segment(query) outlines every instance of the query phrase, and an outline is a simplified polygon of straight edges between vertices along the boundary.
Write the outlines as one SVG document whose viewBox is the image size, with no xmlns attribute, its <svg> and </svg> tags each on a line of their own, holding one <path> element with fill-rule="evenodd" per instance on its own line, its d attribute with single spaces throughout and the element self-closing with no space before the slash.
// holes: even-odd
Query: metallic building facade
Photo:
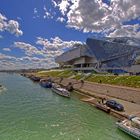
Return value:
<svg viewBox="0 0 140 140">
<path fill-rule="evenodd" d="M 94 70 L 98 72 L 113 71 L 121 70 L 126 72 L 139 73 L 140 71 L 140 40 L 134 38 L 124 37 L 120 37 L 116 38 L 102 38 L 104 39 L 89 38 L 86 40 L 86 44 L 74 46 L 74 49 L 71 50 L 64 53 L 56 58 L 56 62 L 60 64 L 61 65 L 71 65 L 74 70 Z"/>
</svg>

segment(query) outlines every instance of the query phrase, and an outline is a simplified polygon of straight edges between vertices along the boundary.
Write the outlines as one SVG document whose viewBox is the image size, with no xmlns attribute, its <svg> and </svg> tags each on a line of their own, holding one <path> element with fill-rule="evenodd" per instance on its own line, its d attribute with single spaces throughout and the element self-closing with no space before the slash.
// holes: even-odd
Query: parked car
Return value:
<svg viewBox="0 0 140 140">
<path fill-rule="evenodd" d="M 115 110 L 120 111 L 124 111 L 124 109 L 123 105 L 119 103 L 114 100 L 107 100 L 106 103 L 107 106 Z"/>
</svg>

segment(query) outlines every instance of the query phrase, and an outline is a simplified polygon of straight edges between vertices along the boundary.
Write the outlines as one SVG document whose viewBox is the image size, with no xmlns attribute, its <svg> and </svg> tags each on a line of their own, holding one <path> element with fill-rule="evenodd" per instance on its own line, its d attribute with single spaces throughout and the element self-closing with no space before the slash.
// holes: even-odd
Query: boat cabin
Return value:
<svg viewBox="0 0 140 140">
<path fill-rule="evenodd" d="M 132 119 L 131 125 L 136 128 L 140 129 L 140 118 L 138 117 L 136 117 Z"/>
</svg>

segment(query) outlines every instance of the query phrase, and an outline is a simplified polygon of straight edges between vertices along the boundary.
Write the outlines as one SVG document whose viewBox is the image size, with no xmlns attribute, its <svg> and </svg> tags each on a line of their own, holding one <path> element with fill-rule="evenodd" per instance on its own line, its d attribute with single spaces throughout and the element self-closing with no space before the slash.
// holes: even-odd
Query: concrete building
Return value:
<svg viewBox="0 0 140 140">
<path fill-rule="evenodd" d="M 64 66 L 69 65 L 75 70 L 87 71 L 91 71 L 93 70 L 97 72 L 111 72 L 116 73 L 127 72 L 137 74 L 135 73 L 140 73 L 140 40 L 134 38 L 122 37 L 124 38 L 120 37 L 118 38 L 105 38 L 101 39 L 89 38 L 86 40 L 86 44 L 73 46 L 75 47 L 74 48 L 64 53 L 56 58 L 56 62 L 60 64 L 60 66 Z"/>
</svg>

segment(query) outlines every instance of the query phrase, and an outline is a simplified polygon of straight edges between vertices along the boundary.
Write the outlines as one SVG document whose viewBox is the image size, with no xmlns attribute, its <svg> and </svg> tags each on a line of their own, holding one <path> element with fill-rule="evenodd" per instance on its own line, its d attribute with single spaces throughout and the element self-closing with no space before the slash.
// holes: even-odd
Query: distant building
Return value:
<svg viewBox="0 0 140 140">
<path fill-rule="evenodd" d="M 60 64 L 60 66 L 71 66 L 73 70 L 90 71 L 95 70 L 93 71 L 100 72 L 107 72 L 118 73 L 125 72 L 134 73 L 132 74 L 140 73 L 140 40 L 134 38 L 124 37 L 119 37 L 117 38 L 105 38 L 101 39 L 89 38 L 87 39 L 86 44 L 80 45 L 75 45 L 73 49 L 66 52 L 56 58 L 56 62 Z"/>
</svg>

